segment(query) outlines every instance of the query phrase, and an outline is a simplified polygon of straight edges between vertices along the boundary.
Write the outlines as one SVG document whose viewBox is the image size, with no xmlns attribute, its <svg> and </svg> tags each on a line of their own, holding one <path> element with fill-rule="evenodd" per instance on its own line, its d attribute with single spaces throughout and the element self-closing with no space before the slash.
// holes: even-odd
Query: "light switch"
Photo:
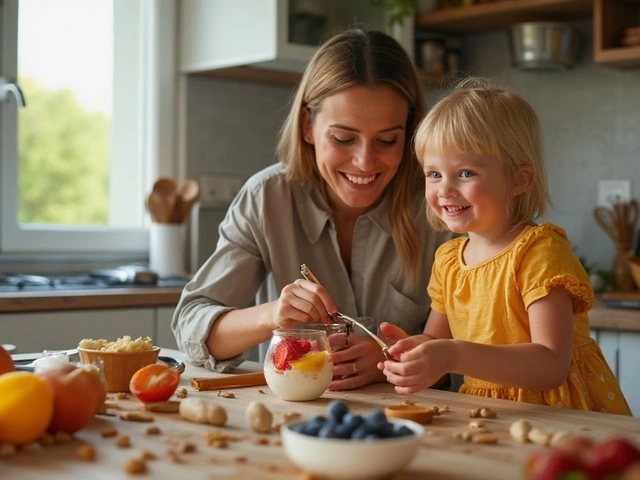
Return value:
<svg viewBox="0 0 640 480">
<path fill-rule="evenodd" d="M 631 180 L 625 179 L 620 179 L 616 180 L 610 179 L 598 181 L 598 206 L 611 207 L 617 197 L 619 201 L 628 202 L 631 200 Z"/>
<path fill-rule="evenodd" d="M 227 208 L 235 197 L 243 185 L 245 181 L 244 177 L 237 175 L 205 174 L 200 176 L 200 200 L 201 208 Z"/>
</svg>

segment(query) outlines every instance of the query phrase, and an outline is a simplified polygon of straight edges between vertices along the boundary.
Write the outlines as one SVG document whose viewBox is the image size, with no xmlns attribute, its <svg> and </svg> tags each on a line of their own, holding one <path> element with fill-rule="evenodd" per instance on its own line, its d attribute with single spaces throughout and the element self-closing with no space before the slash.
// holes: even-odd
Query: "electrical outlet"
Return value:
<svg viewBox="0 0 640 480">
<path fill-rule="evenodd" d="M 235 197 L 243 185 L 245 181 L 243 177 L 236 175 L 206 174 L 200 176 L 200 201 L 201 207 L 208 208 L 227 208 Z"/>
<path fill-rule="evenodd" d="M 610 207 L 617 198 L 619 201 L 628 202 L 631 200 L 631 180 L 598 180 L 598 206 L 603 206 Z"/>
</svg>

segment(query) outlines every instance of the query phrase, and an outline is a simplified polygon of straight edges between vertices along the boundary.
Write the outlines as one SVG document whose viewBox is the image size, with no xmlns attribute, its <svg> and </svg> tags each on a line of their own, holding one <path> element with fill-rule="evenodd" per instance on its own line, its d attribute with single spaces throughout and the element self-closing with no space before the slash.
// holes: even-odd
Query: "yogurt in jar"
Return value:
<svg viewBox="0 0 640 480">
<path fill-rule="evenodd" d="M 265 378 L 269 387 L 280 399 L 291 401 L 307 401 L 314 400 L 322 395 L 327 388 L 333 377 L 333 364 L 329 359 L 328 353 L 323 351 L 309 353 L 296 362 L 292 362 L 291 369 L 283 370 L 277 370 L 272 363 L 266 363 L 264 369 Z"/>
</svg>

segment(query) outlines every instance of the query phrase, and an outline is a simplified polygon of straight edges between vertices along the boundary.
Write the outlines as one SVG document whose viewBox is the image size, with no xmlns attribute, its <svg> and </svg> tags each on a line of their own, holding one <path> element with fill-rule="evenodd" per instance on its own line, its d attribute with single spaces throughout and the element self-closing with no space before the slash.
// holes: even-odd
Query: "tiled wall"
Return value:
<svg viewBox="0 0 640 480">
<path fill-rule="evenodd" d="M 464 39 L 465 65 L 475 75 L 492 78 L 517 91 L 532 104 L 540 117 L 543 129 L 550 187 L 555 209 L 544 218 L 563 227 L 581 255 L 602 268 L 610 269 L 614 251 L 612 242 L 593 220 L 592 211 L 597 202 L 597 179 L 632 179 L 632 195 L 640 200 L 640 69 L 620 70 L 592 64 L 591 22 L 578 22 L 578 26 L 586 33 L 586 40 L 577 65 L 573 69 L 563 72 L 525 72 L 511 69 L 506 32 L 499 31 L 469 36 Z M 235 173 L 246 176 L 274 162 L 279 128 L 286 114 L 292 90 L 288 88 L 221 80 L 203 77 L 191 77 L 188 86 L 188 124 L 187 137 L 188 175 L 196 177 L 203 173 Z M 445 92 L 426 90 L 427 101 L 430 105 Z M 200 232 L 209 239 L 215 237 L 217 225 L 211 225 L 211 232 Z"/>
</svg>

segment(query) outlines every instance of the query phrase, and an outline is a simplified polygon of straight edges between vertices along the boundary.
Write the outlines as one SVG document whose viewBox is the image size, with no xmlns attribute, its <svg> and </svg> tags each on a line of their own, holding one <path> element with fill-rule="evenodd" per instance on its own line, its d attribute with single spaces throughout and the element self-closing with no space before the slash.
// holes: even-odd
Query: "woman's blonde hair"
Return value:
<svg viewBox="0 0 640 480">
<path fill-rule="evenodd" d="M 509 191 L 522 184 L 523 168 L 533 172 L 533 180 L 530 187 L 522 193 L 514 196 L 508 206 L 508 222 L 513 226 L 530 222 L 543 215 L 551 204 L 544 165 L 541 129 L 537 115 L 529 103 L 515 93 L 493 86 L 485 79 L 469 78 L 460 82 L 452 92 L 432 107 L 417 129 L 415 140 L 415 148 L 418 161 L 423 165 L 426 154 L 435 155 L 469 153 L 492 156 L 500 162 L 506 175 Z M 440 230 L 447 229 L 444 223 L 429 207 L 426 216 L 433 227 Z"/>
<path fill-rule="evenodd" d="M 413 63 L 404 49 L 395 39 L 381 32 L 355 29 L 338 34 L 326 41 L 313 56 L 304 73 L 281 132 L 278 151 L 281 162 L 285 165 L 288 179 L 293 181 L 312 182 L 324 191 L 325 186 L 316 164 L 314 146 L 304 142 L 301 117 L 301 108 L 306 107 L 313 122 L 323 100 L 346 88 L 359 85 L 371 86 L 378 85 L 390 85 L 406 98 L 409 105 L 403 157 L 396 174 L 387 187 L 390 191 L 392 206 L 388 214 L 392 235 L 401 263 L 400 274 L 406 273 L 412 283 L 418 276 L 419 241 L 413 207 L 416 192 L 421 190 L 424 176 L 414 156 L 411 142 L 418 124 L 424 113 L 424 102 L 419 77 Z"/>
</svg>

